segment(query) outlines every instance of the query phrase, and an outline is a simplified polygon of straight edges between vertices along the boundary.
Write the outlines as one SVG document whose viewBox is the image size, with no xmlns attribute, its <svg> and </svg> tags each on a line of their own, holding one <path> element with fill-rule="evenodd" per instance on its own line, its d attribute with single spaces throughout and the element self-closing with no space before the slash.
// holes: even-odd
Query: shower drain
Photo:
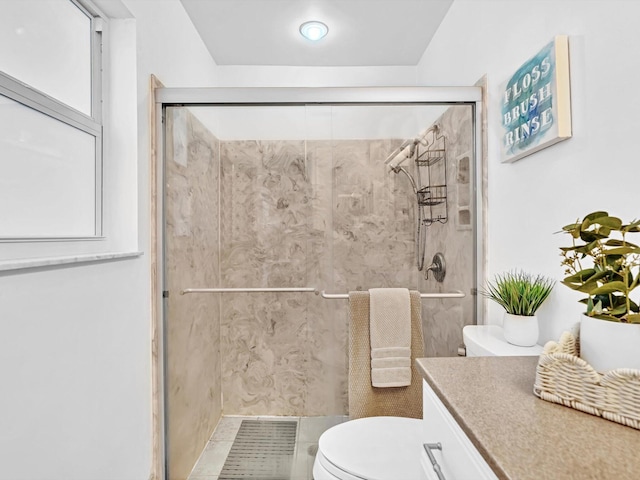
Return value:
<svg viewBox="0 0 640 480">
<path fill-rule="evenodd" d="M 289 480 L 294 456 L 297 427 L 298 421 L 243 420 L 224 464 L 219 480 L 249 479 L 272 480 Z"/>
</svg>

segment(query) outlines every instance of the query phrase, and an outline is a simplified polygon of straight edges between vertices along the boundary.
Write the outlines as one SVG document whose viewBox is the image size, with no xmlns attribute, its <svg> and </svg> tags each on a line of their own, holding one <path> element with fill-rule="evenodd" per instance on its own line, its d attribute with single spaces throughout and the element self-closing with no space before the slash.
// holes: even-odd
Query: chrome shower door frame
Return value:
<svg viewBox="0 0 640 480">
<path fill-rule="evenodd" d="M 482 285 L 485 273 L 485 213 L 482 208 L 485 204 L 486 186 L 484 182 L 486 161 L 483 157 L 483 89 L 478 86 L 463 87 L 388 87 L 272 88 L 155 88 L 155 132 L 156 144 L 151 146 L 155 159 L 155 178 L 151 175 L 151 191 L 155 193 L 150 200 L 156 214 L 152 221 L 152 236 L 158 257 L 156 261 L 157 268 L 152 273 L 152 280 L 157 287 L 151 292 L 156 318 L 151 320 L 157 331 L 152 332 L 152 347 L 154 368 L 159 393 L 153 392 L 154 411 L 153 428 L 155 441 L 154 450 L 153 465 L 164 465 L 163 469 L 153 475 L 156 480 L 167 479 L 165 385 L 165 331 L 166 327 L 164 301 L 165 282 L 164 273 L 164 153 L 164 114 L 166 106 L 255 106 L 366 105 L 388 104 L 403 105 L 468 105 L 472 106 L 473 128 L 473 157 L 475 162 L 472 207 L 475 217 L 474 229 L 475 273 L 476 285 Z M 475 308 L 478 324 L 484 324 L 484 299 L 473 291 L 468 293 L 475 295 Z"/>
</svg>

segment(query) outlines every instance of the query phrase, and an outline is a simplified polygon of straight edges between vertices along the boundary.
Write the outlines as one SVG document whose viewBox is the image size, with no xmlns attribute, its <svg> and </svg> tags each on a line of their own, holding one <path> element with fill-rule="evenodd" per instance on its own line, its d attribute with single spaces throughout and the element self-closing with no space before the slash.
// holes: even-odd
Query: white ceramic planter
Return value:
<svg viewBox="0 0 640 480">
<path fill-rule="evenodd" d="M 505 340 L 513 345 L 529 347 L 537 344 L 539 333 L 538 320 L 536 316 L 522 316 L 510 314 L 505 312 L 503 320 L 503 329 Z"/>
<path fill-rule="evenodd" d="M 631 324 L 606 321 L 583 315 L 580 326 L 580 357 L 588 363 L 597 371 L 602 373 L 617 368 L 630 368 L 640 370 L 640 324 Z"/>
</svg>

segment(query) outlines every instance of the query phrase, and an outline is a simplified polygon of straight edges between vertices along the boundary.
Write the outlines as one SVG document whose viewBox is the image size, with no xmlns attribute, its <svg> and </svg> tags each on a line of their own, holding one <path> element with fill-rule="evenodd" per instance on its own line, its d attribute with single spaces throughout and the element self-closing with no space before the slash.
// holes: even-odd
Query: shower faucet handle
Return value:
<svg viewBox="0 0 640 480">
<path fill-rule="evenodd" d="M 437 282 L 442 283 L 445 277 L 446 273 L 446 265 L 444 256 L 441 252 L 437 252 L 434 256 L 432 260 L 432 264 L 428 266 L 425 270 L 425 278 L 429 280 L 429 271 L 433 272 L 434 277 Z"/>
</svg>

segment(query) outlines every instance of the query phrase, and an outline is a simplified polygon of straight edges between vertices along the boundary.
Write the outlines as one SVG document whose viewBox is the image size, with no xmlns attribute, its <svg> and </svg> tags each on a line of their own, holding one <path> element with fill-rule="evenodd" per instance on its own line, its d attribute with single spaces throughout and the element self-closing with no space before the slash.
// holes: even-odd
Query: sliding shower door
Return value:
<svg viewBox="0 0 640 480">
<path fill-rule="evenodd" d="M 474 104 L 378 103 L 234 104 L 164 106 L 164 291 L 164 344 L 167 457 L 170 480 L 186 478 L 221 415 L 347 415 L 347 379 L 348 301 L 323 297 L 320 293 L 337 294 L 377 287 L 405 287 L 427 293 L 455 293 L 454 297 L 423 300 L 423 324 L 427 355 L 456 355 L 464 324 L 476 323 L 475 299 L 471 294 L 476 284 L 475 115 Z M 440 270 L 433 262 L 437 253 L 440 259 Z"/>
</svg>

